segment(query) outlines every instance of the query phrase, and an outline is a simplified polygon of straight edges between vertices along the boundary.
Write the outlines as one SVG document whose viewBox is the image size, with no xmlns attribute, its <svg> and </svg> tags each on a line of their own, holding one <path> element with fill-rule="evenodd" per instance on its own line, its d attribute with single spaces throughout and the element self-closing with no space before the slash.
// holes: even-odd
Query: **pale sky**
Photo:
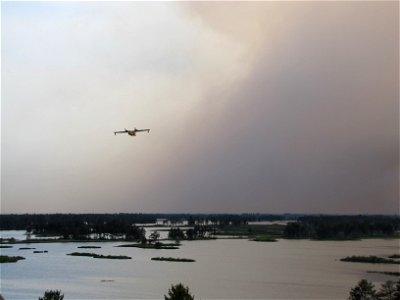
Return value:
<svg viewBox="0 0 400 300">
<path fill-rule="evenodd" d="M 2 65 L 1 116 L 2 122 L 1 213 L 104 212 L 279 213 L 399 213 L 399 2 L 318 2 L 2 2 Z M 142 133 L 135 137 L 124 135 L 114 136 L 113 131 L 134 128 L 151 128 L 150 134 Z"/>
</svg>

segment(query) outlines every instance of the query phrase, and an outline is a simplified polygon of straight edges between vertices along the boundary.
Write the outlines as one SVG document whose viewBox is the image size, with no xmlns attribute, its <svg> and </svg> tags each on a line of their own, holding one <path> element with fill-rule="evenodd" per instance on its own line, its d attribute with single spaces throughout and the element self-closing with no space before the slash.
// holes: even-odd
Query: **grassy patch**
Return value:
<svg viewBox="0 0 400 300">
<path fill-rule="evenodd" d="M 90 243 L 103 242 L 101 243 L 108 242 L 118 242 L 127 241 L 124 239 L 69 239 L 57 238 L 53 238 L 51 239 L 34 239 L 18 240 L 7 242 L 3 242 L 3 244 L 29 244 L 50 243 Z"/>
<path fill-rule="evenodd" d="M 96 255 L 92 257 L 95 257 L 93 258 L 108 259 L 131 259 L 131 257 L 122 255 Z"/>
<path fill-rule="evenodd" d="M 14 263 L 18 261 L 18 260 L 22 260 L 26 258 L 19 256 L 12 256 L 0 255 L 0 263 Z"/>
<path fill-rule="evenodd" d="M 255 238 L 251 239 L 251 241 L 264 242 L 277 242 L 278 240 L 274 238 L 272 238 L 269 236 L 256 236 Z"/>
<path fill-rule="evenodd" d="M 179 249 L 179 247 L 177 247 L 181 244 L 169 243 L 164 243 L 146 244 L 141 244 L 138 243 L 134 244 L 126 244 L 115 246 L 118 247 L 132 247 L 146 249 Z"/>
<path fill-rule="evenodd" d="M 92 257 L 96 255 L 97 255 L 99 254 L 92 253 L 88 253 L 76 252 L 72 252 L 74 253 L 70 253 L 66 255 L 75 256 L 83 256 Z"/>
<path fill-rule="evenodd" d="M 388 275 L 393 276 L 400 276 L 400 272 L 395 272 L 379 271 L 367 271 L 367 273 L 376 273 Z"/>
<path fill-rule="evenodd" d="M 361 238 L 359 237 L 352 237 L 348 236 L 350 237 L 338 237 L 320 238 L 310 238 L 310 240 L 315 241 L 319 241 L 323 242 L 328 241 L 361 241 Z M 293 238 L 289 238 L 287 239 L 291 239 Z M 302 237 L 301 239 L 303 239 Z"/>
<path fill-rule="evenodd" d="M 178 262 L 195 262 L 195 260 L 191 259 L 184 258 L 180 258 L 164 257 L 153 257 L 155 258 L 151 258 L 151 260 L 160 261 Z"/>
<path fill-rule="evenodd" d="M 400 261 L 392 260 L 394 259 L 380 257 L 374 256 L 352 256 L 350 257 L 342 258 L 341 261 L 350 262 L 368 263 L 379 264 L 400 264 Z"/>
<path fill-rule="evenodd" d="M 118 255 L 103 255 L 92 253 L 88 253 L 74 252 L 66 255 L 75 256 L 83 256 L 96 258 L 107 259 L 130 259 L 132 258 L 128 256 Z"/>
<path fill-rule="evenodd" d="M 250 238 L 253 237 L 264 236 L 268 236 L 272 238 L 282 238 L 284 231 L 286 225 L 278 224 L 258 224 L 256 225 L 230 225 L 222 227 L 217 230 L 216 235 L 221 235 L 242 236 L 246 236 Z"/>
</svg>

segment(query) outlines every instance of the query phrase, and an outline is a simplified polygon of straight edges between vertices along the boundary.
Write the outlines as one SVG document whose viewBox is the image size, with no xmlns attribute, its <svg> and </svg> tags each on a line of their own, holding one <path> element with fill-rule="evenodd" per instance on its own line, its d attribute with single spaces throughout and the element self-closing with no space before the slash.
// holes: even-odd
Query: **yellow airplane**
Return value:
<svg viewBox="0 0 400 300">
<path fill-rule="evenodd" d="M 149 134 L 150 130 L 151 129 L 138 129 L 134 128 L 134 130 L 127 130 L 126 127 L 124 131 L 116 131 L 115 130 L 114 135 L 122 133 L 127 133 L 131 136 L 136 136 L 136 133 L 139 132 L 148 132 Z"/>
</svg>

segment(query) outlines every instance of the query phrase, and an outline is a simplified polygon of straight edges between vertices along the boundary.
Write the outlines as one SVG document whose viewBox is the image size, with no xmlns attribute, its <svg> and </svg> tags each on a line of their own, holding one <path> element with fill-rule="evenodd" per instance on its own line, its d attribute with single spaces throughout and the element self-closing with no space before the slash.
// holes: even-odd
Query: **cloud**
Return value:
<svg viewBox="0 0 400 300">
<path fill-rule="evenodd" d="M 188 128 L 200 128 L 192 143 L 179 145 L 186 154 L 173 161 L 173 167 L 179 170 L 162 193 L 174 203 L 173 209 L 178 210 L 234 212 L 241 211 L 283 212 L 386 213 L 398 212 L 398 46 L 397 11 L 394 3 L 313 3 L 279 5 L 267 3 L 220 3 L 212 7 L 205 3 L 189 4 L 189 15 L 200 18 L 213 29 L 235 37 L 249 47 L 253 64 L 245 79 L 226 92 L 216 89 L 210 92 L 209 97 L 222 96 L 224 106 L 198 107 L 198 118 Z M 279 15 L 273 20 L 269 20 L 266 15 Z M 248 36 L 243 32 L 254 27 Z M 245 14 L 251 10 L 251 19 Z"/>
<path fill-rule="evenodd" d="M 3 3 L 3 92 L 2 103 L 3 131 L 3 186 L 2 205 L 3 211 L 125 211 L 157 210 L 157 200 L 152 203 L 140 202 L 153 178 L 170 158 L 171 150 L 194 105 L 198 103 L 203 87 L 212 84 L 217 77 L 229 82 L 236 67 L 229 64 L 240 54 L 240 48 L 224 37 L 204 28 L 198 23 L 181 18 L 173 4 L 161 3 L 72 3 L 52 4 Z M 134 138 L 114 137 L 113 130 L 135 127 L 151 127 L 151 135 Z"/>
<path fill-rule="evenodd" d="M 157 3 L 127 2 L 116 4 L 97 2 L 56 5 L 31 4 L 29 9 L 20 3 L 3 3 L 3 34 L 2 157 L 3 163 L 2 210 L 9 212 L 43 211 L 90 212 L 140 211 L 145 212 L 294 212 L 385 213 L 398 211 L 398 4 L 394 2 L 231 2 Z M 152 128 L 151 133 L 134 139 L 112 136 L 114 130 L 134 126 Z"/>
</svg>

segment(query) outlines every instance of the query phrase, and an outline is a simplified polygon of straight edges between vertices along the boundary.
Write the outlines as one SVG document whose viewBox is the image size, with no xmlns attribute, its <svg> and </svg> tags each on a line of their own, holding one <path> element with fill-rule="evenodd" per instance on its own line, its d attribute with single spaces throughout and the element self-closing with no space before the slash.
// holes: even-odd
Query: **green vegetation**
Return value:
<svg viewBox="0 0 400 300">
<path fill-rule="evenodd" d="M 321 240 L 351 240 L 365 238 L 395 238 L 399 237 L 400 223 L 400 216 L 306 216 L 301 218 L 296 222 L 288 223 L 284 231 L 284 238 L 302 239 L 303 238 Z"/>
<path fill-rule="evenodd" d="M 400 272 L 396 272 L 380 271 L 367 271 L 367 273 L 376 273 L 383 274 L 391 276 L 400 276 Z"/>
<path fill-rule="evenodd" d="M 153 244 L 136 243 L 138 244 L 126 244 L 115 246 L 118 247 L 133 247 L 145 249 L 179 249 L 180 244 L 176 243 L 165 243 L 157 242 Z"/>
<path fill-rule="evenodd" d="M 197 240 L 212 239 L 213 237 L 216 233 L 216 226 L 214 225 L 195 225 L 191 228 L 186 230 L 185 235 L 185 239 L 190 240 Z"/>
<path fill-rule="evenodd" d="M 14 263 L 18 261 L 19 260 L 23 260 L 26 258 L 19 256 L 14 256 L 0 255 L 0 263 Z"/>
<path fill-rule="evenodd" d="M 94 258 L 109 259 L 131 259 L 131 257 L 122 255 L 117 255 L 119 256 L 113 255 L 97 255 L 93 256 Z"/>
<path fill-rule="evenodd" d="M 186 238 L 185 233 L 178 227 L 171 227 L 168 233 L 168 238 L 177 241 L 182 240 Z"/>
<path fill-rule="evenodd" d="M 66 255 L 75 256 L 82 256 L 93 257 L 99 254 L 92 253 L 88 253 L 76 252 L 72 252 L 74 253 L 70 253 Z"/>
<path fill-rule="evenodd" d="M 252 240 L 250 241 L 265 242 L 277 242 L 278 240 L 274 238 L 272 238 L 269 236 L 257 236 L 254 238 L 249 240 Z"/>
<path fill-rule="evenodd" d="M 355 287 L 350 290 L 350 295 L 348 299 L 351 300 L 372 300 L 376 299 L 376 292 L 372 283 L 368 281 L 364 279 L 360 281 L 359 282 Z"/>
<path fill-rule="evenodd" d="M 132 258 L 128 256 L 118 255 L 120 256 L 110 255 L 103 255 L 92 253 L 88 253 L 74 252 L 66 255 L 75 256 L 83 256 L 96 258 L 107 259 L 130 259 Z"/>
<path fill-rule="evenodd" d="M 43 297 L 39 297 L 39 300 L 62 300 L 64 299 L 64 295 L 63 294 L 62 295 L 60 290 L 47 290 L 44 294 L 44 296 Z"/>
<path fill-rule="evenodd" d="M 163 226 L 172 225 L 168 235 L 171 240 L 194 240 L 211 239 L 223 235 L 238 238 L 248 238 L 254 240 L 266 235 L 272 239 L 284 238 L 293 239 L 338 240 L 352 240 L 364 238 L 400 238 L 400 219 L 399 215 L 386 216 L 382 215 L 356 215 L 350 216 L 316 215 L 278 215 L 256 214 L 65 214 L 33 215 L 25 215 L 3 215 L 0 219 L 0 230 L 11 230 L 26 229 L 28 237 L 32 234 L 39 236 L 59 236 L 59 239 L 41 239 L 20 241 L 17 243 L 44 243 L 76 241 L 84 242 L 105 241 L 130 241 L 144 244 L 148 243 L 153 244 L 158 242 L 160 237 L 157 231 L 153 232 L 147 241 L 144 228 L 134 225 L 138 223 L 142 226 L 146 224 L 153 226 L 157 219 L 165 219 Z M 282 224 L 248 224 L 252 221 L 281 221 L 294 220 L 286 225 Z M 188 229 L 184 230 L 179 227 L 183 220 L 187 221 Z M 0 239 L 0 243 L 16 243 L 11 239 Z"/>
<path fill-rule="evenodd" d="M 151 258 L 151 260 L 160 261 L 178 262 L 195 262 L 195 260 L 191 259 L 184 258 L 180 258 L 164 257 L 153 257 L 155 258 Z"/>
<path fill-rule="evenodd" d="M 116 220 L 130 224 L 145 224 L 154 225 L 157 219 L 166 219 L 174 225 L 187 219 L 189 227 L 198 224 L 212 223 L 224 225 L 233 224 L 235 225 L 244 224 L 251 221 L 275 221 L 284 220 L 288 218 L 294 219 L 300 215 L 254 214 L 163 214 L 121 213 L 118 214 L 18 214 L 2 214 L 0 220 L 0 230 L 26 230 L 36 234 L 58 234 L 58 231 L 64 231 L 63 226 L 75 225 L 74 227 L 80 227 L 79 222 L 85 222 L 88 224 L 109 224 Z M 69 232 L 73 227 L 67 227 Z"/>
<path fill-rule="evenodd" d="M 386 258 L 374 256 L 349 256 L 351 257 L 347 257 L 340 259 L 341 261 L 350 262 L 368 263 L 379 264 L 400 264 L 400 261 L 397 261 L 393 259 Z"/>
<path fill-rule="evenodd" d="M 97 240 L 93 239 L 70 239 L 58 238 L 56 239 L 32 239 L 16 241 L 15 240 L 11 242 L 7 242 L 7 244 L 30 244 L 51 243 L 81 243 L 88 242 L 88 243 L 105 242 L 125 241 L 127 240 L 123 238 L 117 239 L 108 239 L 104 240 L 100 239 Z"/>
<path fill-rule="evenodd" d="M 160 235 L 158 231 L 154 231 L 150 234 L 149 239 L 150 244 L 151 242 L 156 243 L 160 237 Z"/>
<path fill-rule="evenodd" d="M 169 230 L 168 234 L 168 238 L 176 241 L 185 240 L 204 240 L 215 239 L 216 229 L 217 231 L 217 226 L 215 225 L 192 225 L 194 226 L 184 231 L 181 228 L 177 227 L 171 227 Z"/>
<path fill-rule="evenodd" d="M 102 247 L 99 246 L 79 246 L 76 248 L 90 249 L 97 249 Z"/>
<path fill-rule="evenodd" d="M 55 242 L 62 242 L 70 240 L 81 241 L 91 241 L 123 240 L 141 242 L 147 242 L 144 229 L 134 225 L 138 223 L 144 226 L 144 224 L 155 223 L 157 219 L 162 218 L 166 219 L 165 224 L 171 224 L 175 226 L 185 220 L 191 228 L 183 232 L 180 230 L 172 230 L 170 238 L 175 240 L 188 239 L 188 240 L 213 238 L 218 229 L 224 231 L 223 227 L 230 226 L 240 226 L 245 225 L 250 221 L 261 221 L 265 220 L 272 221 L 287 219 L 288 215 L 239 214 L 64 214 L 32 215 L 27 214 L 23 215 L 2 215 L 0 222 L 0 229 L 5 230 L 19 230 L 24 229 L 27 231 L 28 237 L 32 234 L 39 236 L 57 236 L 62 237 Z M 158 241 L 159 237 L 155 231 L 150 237 L 150 242 L 154 243 Z M 33 241 L 29 238 L 29 242 L 50 242 L 50 239 L 45 239 Z"/>
<path fill-rule="evenodd" d="M 187 286 L 186 288 L 183 284 L 179 283 L 180 284 L 172 285 L 171 287 L 168 291 L 168 295 L 164 295 L 164 300 L 194 300 L 194 296 L 189 293 L 189 290 Z"/>
<path fill-rule="evenodd" d="M 11 226 L 13 222 L 21 222 L 18 227 L 22 224 L 26 224 L 25 229 L 27 232 L 28 236 L 32 234 L 39 236 L 60 236 L 64 240 L 120 240 L 139 241 L 145 238 L 145 230 L 134 225 L 129 220 L 126 216 L 120 215 L 103 215 L 103 218 L 94 218 L 90 215 L 67 215 L 57 214 L 55 215 L 26 215 L 20 216 L 6 215 L 4 220 L 11 222 L 11 224 L 2 224 L 3 218 L 0 221 L 1 228 Z M 27 224 L 28 220 L 32 221 Z"/>
<path fill-rule="evenodd" d="M 225 235 L 239 237 L 244 236 L 250 238 L 255 238 L 265 236 L 267 236 L 272 239 L 281 238 L 283 237 L 283 233 L 286 225 L 278 224 L 266 224 L 248 225 L 228 225 L 220 226 L 217 230 L 216 235 Z"/>
<path fill-rule="evenodd" d="M 400 280 L 399 280 L 396 285 L 393 281 L 386 281 L 388 282 L 382 284 L 380 289 L 377 293 L 377 299 L 382 300 L 400 300 Z"/>
<path fill-rule="evenodd" d="M 14 246 L 6 245 L 0 245 L 0 248 L 11 248 Z"/>
<path fill-rule="evenodd" d="M 375 286 L 370 282 L 364 279 L 361 279 L 356 286 L 351 289 L 349 295 L 348 299 L 351 300 L 400 300 L 400 279 L 396 284 L 392 281 L 388 281 L 382 284 L 380 290 L 378 291 L 375 290 Z"/>
</svg>

